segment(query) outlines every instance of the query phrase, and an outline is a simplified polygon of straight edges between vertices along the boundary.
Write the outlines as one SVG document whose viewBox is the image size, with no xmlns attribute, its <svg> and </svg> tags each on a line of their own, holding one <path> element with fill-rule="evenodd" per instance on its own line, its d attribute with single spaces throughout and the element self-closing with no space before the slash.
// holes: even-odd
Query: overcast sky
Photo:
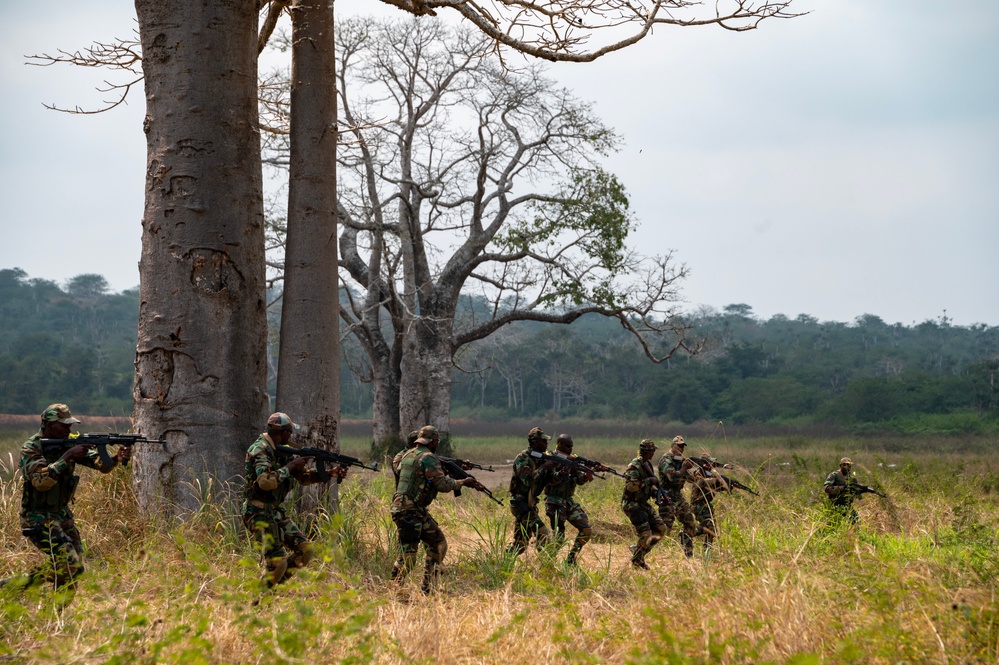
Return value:
<svg viewBox="0 0 999 665">
<path fill-rule="evenodd" d="M 820 319 L 850 322 L 865 312 L 908 325 L 946 315 L 957 324 L 999 324 L 999 2 L 988 0 L 936 3 L 901 0 L 797 0 L 799 10 L 812 12 L 796 20 L 767 22 L 758 32 L 736 33 L 710 28 L 660 29 L 643 43 L 589 64 L 557 65 L 550 74 L 593 103 L 598 114 L 624 137 L 624 149 L 607 164 L 627 185 L 640 225 L 634 241 L 645 254 L 672 251 L 693 270 L 684 290 L 689 308 L 745 303 L 759 316 L 810 314 Z M 102 273 L 116 291 L 137 285 L 145 160 L 142 89 L 135 89 L 128 106 L 95 116 L 76 116 L 45 110 L 43 103 L 97 107 L 103 96 L 93 89 L 112 73 L 65 67 L 26 67 L 24 55 L 77 48 L 131 34 L 135 7 L 130 0 L 52 1 L 43 12 L 30 3 L 6 3 L 0 13 L 3 148 L 0 155 L 3 232 L 8 244 L 0 268 L 22 267 L 30 276 L 62 281 L 81 273 Z M 337 8 L 384 7 L 371 0 L 342 0 Z"/>
</svg>

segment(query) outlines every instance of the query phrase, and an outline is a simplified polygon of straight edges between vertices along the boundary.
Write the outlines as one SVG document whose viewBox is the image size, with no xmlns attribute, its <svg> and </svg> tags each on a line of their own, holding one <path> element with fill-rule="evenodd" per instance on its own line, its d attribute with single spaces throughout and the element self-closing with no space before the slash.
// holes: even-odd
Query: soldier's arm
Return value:
<svg viewBox="0 0 999 665">
<path fill-rule="evenodd" d="M 264 491 L 271 491 L 277 488 L 280 483 L 288 479 L 292 475 L 290 470 L 286 467 L 278 467 L 275 459 L 269 455 L 265 449 L 260 449 L 252 456 L 252 460 L 256 483 L 259 488 Z"/>
<path fill-rule="evenodd" d="M 831 497 L 839 495 L 843 490 L 843 486 L 839 485 L 835 482 L 834 474 L 830 474 L 825 481 L 823 489 L 827 495 Z"/>
<path fill-rule="evenodd" d="M 425 477 L 438 491 L 443 493 L 452 491 L 459 486 L 458 481 L 446 475 L 441 468 L 439 461 L 434 455 L 429 454 L 425 454 L 421 464 Z"/>
<path fill-rule="evenodd" d="M 50 464 L 46 460 L 39 446 L 27 443 L 22 447 L 21 468 L 23 477 L 38 491 L 48 491 L 56 484 L 59 476 L 67 471 L 70 467 L 69 463 L 61 458 Z"/>
<path fill-rule="evenodd" d="M 624 473 L 625 479 L 625 490 L 632 493 L 640 491 L 644 484 L 640 471 L 635 465 L 629 465 L 629 466 Z"/>
</svg>

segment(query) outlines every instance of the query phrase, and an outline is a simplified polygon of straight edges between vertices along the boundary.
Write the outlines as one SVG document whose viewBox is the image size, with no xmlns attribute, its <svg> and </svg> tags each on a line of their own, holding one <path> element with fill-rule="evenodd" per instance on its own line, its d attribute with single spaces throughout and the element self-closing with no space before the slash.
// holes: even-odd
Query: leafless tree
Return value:
<svg viewBox="0 0 999 665">
<path fill-rule="evenodd" d="M 453 358 L 463 346 L 485 338 L 514 320 L 570 323 L 589 312 L 617 318 L 656 363 L 684 345 L 686 328 L 673 317 L 686 268 L 668 256 L 643 257 L 625 243 L 633 224 L 623 186 L 600 167 L 600 158 L 617 146 L 618 137 L 594 116 L 589 106 L 544 77 L 538 65 L 507 71 L 479 33 L 423 20 L 379 22 L 358 19 L 339 22 L 337 29 L 340 124 L 346 137 L 341 146 L 339 183 L 341 274 L 350 299 L 340 316 L 367 352 L 373 373 L 376 441 L 430 423 L 448 431 Z M 556 398 L 585 399 L 585 389 L 558 387 Z M 462 297 L 475 296 L 479 306 L 458 308 Z M 283 162 L 279 149 L 273 163 Z"/>
</svg>

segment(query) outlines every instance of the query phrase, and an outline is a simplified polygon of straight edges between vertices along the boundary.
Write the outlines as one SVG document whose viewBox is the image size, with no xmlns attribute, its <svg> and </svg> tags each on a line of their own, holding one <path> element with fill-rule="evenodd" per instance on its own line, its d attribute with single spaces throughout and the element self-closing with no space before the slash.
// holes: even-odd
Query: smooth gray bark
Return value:
<svg viewBox="0 0 999 665">
<path fill-rule="evenodd" d="M 332 0 L 304 0 L 292 7 L 292 55 L 289 196 L 277 389 L 277 406 L 305 427 L 297 437 L 305 445 L 335 450 L 339 448 L 338 428 L 340 405 L 339 365 L 340 360 L 337 244 L 336 239 L 336 146 L 337 142 L 333 7 Z M 319 496 L 307 493 L 307 507 L 314 505 Z M 332 503 L 336 500 L 336 483 L 329 485 Z"/>
</svg>

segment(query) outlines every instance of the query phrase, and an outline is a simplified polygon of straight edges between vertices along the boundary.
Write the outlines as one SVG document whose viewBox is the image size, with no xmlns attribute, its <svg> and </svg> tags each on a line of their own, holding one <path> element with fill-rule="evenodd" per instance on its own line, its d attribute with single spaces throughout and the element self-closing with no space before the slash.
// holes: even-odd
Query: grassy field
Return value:
<svg viewBox="0 0 999 665">
<path fill-rule="evenodd" d="M 943 439 L 822 439 L 798 437 L 733 438 L 689 440 L 692 454 L 705 442 L 716 457 L 740 465 L 731 475 L 760 490 L 760 498 L 737 492 L 717 500 L 721 534 L 712 553 L 685 560 L 675 539 L 668 538 L 648 556 L 651 571 L 635 571 L 627 564 L 633 533 L 620 509 L 621 480 L 596 481 L 578 490 L 597 535 L 583 552 L 580 569 L 566 568 L 559 556 L 531 551 L 515 561 L 503 554 L 512 521 L 508 512 L 472 491 L 440 497 L 431 509 L 450 541 L 439 591 L 426 599 L 419 591 L 418 572 L 400 589 L 388 581 L 396 538 L 388 512 L 392 485 L 388 474 L 351 475 L 342 486 L 341 511 L 315 523 L 321 555 L 274 594 L 262 594 L 256 558 L 232 508 L 209 503 L 180 524 L 139 516 L 125 472 L 102 476 L 87 469 L 74 508 L 88 550 L 87 571 L 71 601 L 42 588 L 23 594 L 0 591 L 0 662 L 75 663 L 508 663 L 993 663 L 999 661 L 999 461 L 992 441 Z M 26 432 L 0 437 L 0 577 L 29 569 L 40 557 L 18 530 L 21 483 L 13 454 Z M 860 527 L 830 527 L 822 508 L 821 483 L 843 454 L 852 456 L 859 479 L 887 491 L 889 500 L 868 495 L 859 503 Z M 456 436 L 458 455 L 502 465 L 525 446 L 522 437 Z M 577 453 L 622 466 L 634 455 L 638 439 L 586 433 L 575 427 Z M 344 450 L 361 455 L 368 445 L 362 435 L 344 440 Z"/>
</svg>

